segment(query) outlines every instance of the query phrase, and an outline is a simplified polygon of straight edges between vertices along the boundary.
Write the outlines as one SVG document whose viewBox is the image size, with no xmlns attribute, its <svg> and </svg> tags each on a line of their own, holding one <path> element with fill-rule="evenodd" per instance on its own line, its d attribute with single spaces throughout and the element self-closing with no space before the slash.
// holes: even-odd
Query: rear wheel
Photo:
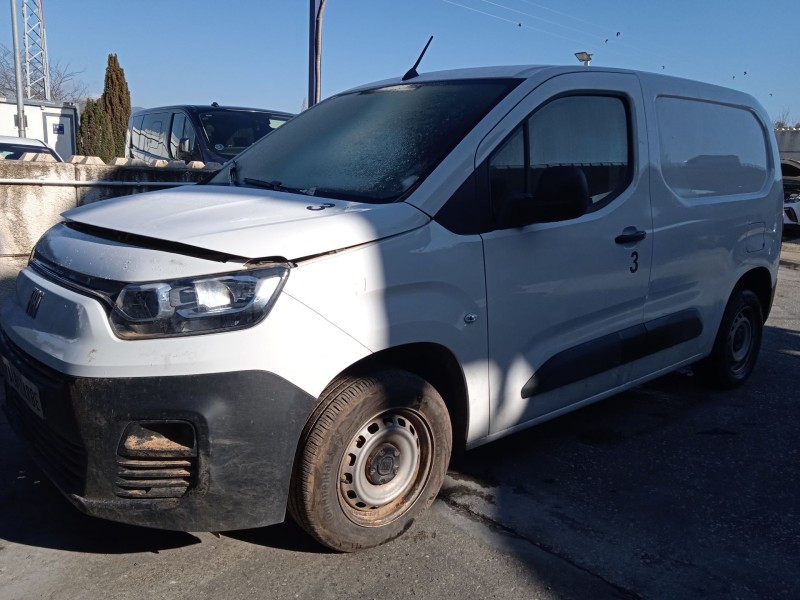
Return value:
<svg viewBox="0 0 800 600">
<path fill-rule="evenodd" d="M 414 519 L 430 505 L 441 487 L 451 452 L 451 431 L 449 415 L 441 397 L 431 385 L 414 374 L 396 370 L 387 370 L 365 377 L 342 380 L 330 388 L 312 415 L 304 430 L 292 480 L 289 509 L 294 519 L 318 541 L 336 550 L 349 551 L 375 546 L 397 537 L 410 527 Z"/>
<path fill-rule="evenodd" d="M 728 389 L 739 386 L 747 380 L 754 368 L 760 348 L 763 326 L 763 314 L 761 304 L 756 294 L 749 289 L 735 290 L 728 302 L 712 352 L 708 357 L 695 365 L 695 371 L 712 384 L 721 388 Z"/>
</svg>

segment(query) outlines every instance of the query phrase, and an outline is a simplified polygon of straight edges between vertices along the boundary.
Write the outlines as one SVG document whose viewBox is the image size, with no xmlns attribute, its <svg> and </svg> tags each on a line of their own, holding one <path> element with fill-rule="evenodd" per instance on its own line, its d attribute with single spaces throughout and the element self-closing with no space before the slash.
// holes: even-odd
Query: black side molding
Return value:
<svg viewBox="0 0 800 600">
<path fill-rule="evenodd" d="M 523 386 L 521 392 L 522 398 L 527 398 L 562 387 L 568 384 L 593 376 L 685 342 L 700 336 L 703 330 L 703 326 L 698 309 L 688 309 L 677 313 L 663 317 L 610 334 L 565 350 L 548 359 Z"/>
</svg>

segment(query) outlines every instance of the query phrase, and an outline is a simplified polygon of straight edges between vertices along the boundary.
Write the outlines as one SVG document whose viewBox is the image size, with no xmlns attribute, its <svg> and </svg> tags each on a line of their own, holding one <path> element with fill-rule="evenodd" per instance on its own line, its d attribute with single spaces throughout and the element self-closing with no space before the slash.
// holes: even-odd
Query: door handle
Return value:
<svg viewBox="0 0 800 600">
<path fill-rule="evenodd" d="M 624 233 L 619 235 L 615 238 L 615 242 L 622 245 L 634 243 L 643 240 L 646 236 L 646 232 L 642 230 L 638 230 L 628 233 Z"/>
</svg>

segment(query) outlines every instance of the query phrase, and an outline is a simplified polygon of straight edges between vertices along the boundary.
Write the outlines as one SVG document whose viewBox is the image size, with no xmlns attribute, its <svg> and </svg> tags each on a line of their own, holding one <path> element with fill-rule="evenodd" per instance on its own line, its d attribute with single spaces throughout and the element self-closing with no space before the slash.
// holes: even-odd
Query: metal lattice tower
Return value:
<svg viewBox="0 0 800 600">
<path fill-rule="evenodd" d="M 23 76 L 25 83 L 25 89 L 26 97 L 32 99 L 51 100 L 49 69 L 44 21 L 43 0 L 21 0 L 23 19 L 24 41 L 24 49 L 25 53 L 23 67 Z"/>
</svg>

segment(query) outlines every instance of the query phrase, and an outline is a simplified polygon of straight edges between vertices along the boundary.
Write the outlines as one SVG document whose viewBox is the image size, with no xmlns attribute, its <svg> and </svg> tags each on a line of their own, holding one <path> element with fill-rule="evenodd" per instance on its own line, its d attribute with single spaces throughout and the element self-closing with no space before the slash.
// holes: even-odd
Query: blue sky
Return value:
<svg viewBox="0 0 800 600">
<path fill-rule="evenodd" d="M 576 64 L 575 51 L 593 52 L 592 65 L 640 69 L 706 81 L 743 90 L 759 98 L 773 118 L 788 112 L 793 122 L 800 121 L 800 80 L 795 67 L 800 3 L 794 0 L 513 0 L 328 0 L 323 27 L 323 97 L 362 83 L 401 75 L 411 66 L 430 35 L 435 38 L 419 70 L 424 71 L 499 64 Z M 309 0 L 140 0 L 132 3 L 119 0 L 44 1 L 49 58 L 78 71 L 91 92 L 101 93 L 107 54 L 116 52 L 126 75 L 134 106 L 148 107 L 167 104 L 215 102 L 299 112 L 307 92 Z M 11 48 L 8 4 L 0 23 L 0 42 Z"/>
</svg>

